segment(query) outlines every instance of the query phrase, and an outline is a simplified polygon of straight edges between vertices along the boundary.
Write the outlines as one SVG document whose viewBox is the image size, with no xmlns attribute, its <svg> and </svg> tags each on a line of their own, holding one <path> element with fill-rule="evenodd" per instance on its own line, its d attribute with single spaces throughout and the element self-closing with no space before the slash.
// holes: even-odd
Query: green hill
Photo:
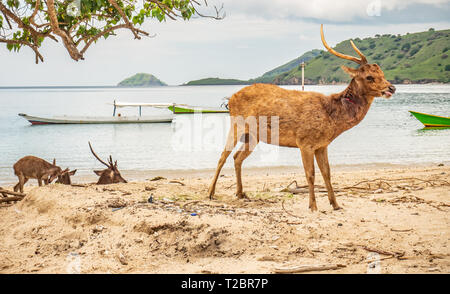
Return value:
<svg viewBox="0 0 450 294">
<path fill-rule="evenodd" d="M 366 56 L 369 62 L 379 64 L 383 70 L 387 79 L 396 83 L 403 83 L 450 82 L 450 39 L 450 30 L 435 31 L 431 28 L 429 31 L 402 35 L 392 35 L 388 34 L 371 38 L 359 39 L 354 40 L 355 44 Z M 349 82 L 349 77 L 340 69 L 341 65 L 356 67 L 355 63 L 338 58 L 323 50 L 321 54 L 308 62 L 305 71 L 305 84 Z M 291 70 L 280 74 L 275 77 L 273 82 L 277 84 L 301 84 L 301 68 L 297 66 Z M 357 56 L 350 44 L 348 39 L 336 45 L 335 50 L 342 53 Z"/>
<path fill-rule="evenodd" d="M 242 80 L 234 79 L 208 78 L 198 80 L 190 81 L 184 85 L 244 85 L 256 83 L 272 83 L 275 77 L 280 74 L 291 70 L 297 66 L 302 62 L 306 62 L 310 60 L 319 55 L 323 51 L 315 49 L 305 53 L 301 56 L 285 64 L 265 73 L 261 76 L 257 78 L 246 81 Z"/>
<path fill-rule="evenodd" d="M 250 84 L 248 83 L 250 82 L 236 79 L 230 79 L 212 78 L 204 78 L 206 79 L 194 80 L 196 81 L 191 81 L 183 85 L 191 86 L 194 85 L 241 85 Z"/>
<path fill-rule="evenodd" d="M 288 72 L 297 67 L 303 62 L 307 62 L 321 54 L 322 50 L 316 49 L 315 49 L 305 53 L 301 56 L 285 64 L 265 73 L 260 77 L 253 79 L 249 80 L 249 82 L 254 83 L 272 83 L 276 76 L 277 76 L 283 73 Z"/>
<path fill-rule="evenodd" d="M 160 86 L 167 86 L 167 84 L 161 81 L 153 75 L 145 73 L 139 73 L 122 81 L 117 85 L 120 87 L 141 87 Z"/>
</svg>

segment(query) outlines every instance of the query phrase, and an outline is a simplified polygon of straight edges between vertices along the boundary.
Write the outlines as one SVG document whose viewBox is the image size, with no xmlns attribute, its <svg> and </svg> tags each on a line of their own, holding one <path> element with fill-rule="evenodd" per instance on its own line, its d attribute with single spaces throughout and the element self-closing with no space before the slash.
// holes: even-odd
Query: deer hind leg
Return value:
<svg viewBox="0 0 450 294">
<path fill-rule="evenodd" d="M 217 166 L 215 174 L 208 191 L 209 197 L 211 200 L 215 193 L 216 184 L 220 173 L 220 172 L 226 161 L 226 160 L 233 150 L 237 143 L 237 130 L 234 126 L 229 131 L 227 140 L 226 145 L 222 153 Z"/>
<path fill-rule="evenodd" d="M 337 210 L 342 208 L 338 205 L 338 204 L 334 193 L 330 178 L 331 174 L 328 160 L 327 147 L 323 147 L 315 151 L 315 155 L 317 163 L 319 167 L 325 183 L 328 193 L 328 198 L 330 203 L 333 207 L 333 209 Z"/>
<path fill-rule="evenodd" d="M 243 161 L 252 153 L 258 142 L 257 141 L 251 142 L 256 139 L 252 136 L 248 134 L 244 134 L 245 138 L 245 142 L 234 155 L 234 161 L 237 184 L 236 182 L 237 187 L 236 194 L 236 195 L 239 199 L 246 198 L 248 197 L 243 193 L 242 178 L 242 173 L 241 175 Z"/>
<path fill-rule="evenodd" d="M 312 149 L 308 148 L 304 148 L 302 149 L 301 150 L 302 160 L 305 172 L 305 175 L 308 183 L 309 189 L 309 207 L 312 212 L 317 211 L 317 207 L 314 190 L 315 173 L 314 166 L 314 152 Z"/>
</svg>

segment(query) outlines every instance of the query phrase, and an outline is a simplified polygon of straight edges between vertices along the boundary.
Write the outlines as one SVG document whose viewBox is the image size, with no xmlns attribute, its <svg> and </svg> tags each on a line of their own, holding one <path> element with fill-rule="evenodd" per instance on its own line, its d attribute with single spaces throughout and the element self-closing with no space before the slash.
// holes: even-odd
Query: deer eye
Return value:
<svg viewBox="0 0 450 294">
<path fill-rule="evenodd" d="M 369 82 L 373 82 L 376 80 L 372 77 L 374 76 L 367 76 L 366 78 Z"/>
</svg>

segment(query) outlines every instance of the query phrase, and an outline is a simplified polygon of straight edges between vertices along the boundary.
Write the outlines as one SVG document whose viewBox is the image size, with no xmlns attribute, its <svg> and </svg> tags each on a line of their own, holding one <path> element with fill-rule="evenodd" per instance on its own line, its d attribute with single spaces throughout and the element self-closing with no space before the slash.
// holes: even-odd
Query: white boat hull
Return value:
<svg viewBox="0 0 450 294">
<path fill-rule="evenodd" d="M 29 121 L 33 125 L 58 124 L 112 124 L 135 123 L 168 123 L 172 122 L 173 118 L 172 114 L 153 116 L 134 116 L 120 117 L 116 116 L 108 117 L 82 117 L 84 116 L 74 117 L 64 116 L 48 118 L 27 115 L 22 113 L 18 115 Z"/>
</svg>

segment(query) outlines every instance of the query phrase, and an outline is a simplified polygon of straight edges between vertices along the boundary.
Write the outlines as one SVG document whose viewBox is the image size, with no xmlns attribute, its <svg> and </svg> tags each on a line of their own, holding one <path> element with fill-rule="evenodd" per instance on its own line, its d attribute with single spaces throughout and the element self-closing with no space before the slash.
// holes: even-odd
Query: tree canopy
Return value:
<svg viewBox="0 0 450 294">
<path fill-rule="evenodd" d="M 199 11 L 199 7 L 208 7 L 207 0 L 66 0 L 62 1 L 54 0 L 0 0 L 0 43 L 5 43 L 9 50 L 19 51 L 24 46 L 32 49 L 36 57 L 36 63 L 43 62 L 44 58 L 39 50 L 44 40 L 49 39 L 57 42 L 61 41 L 71 58 L 76 61 L 84 60 L 84 54 L 92 44 L 103 38 L 107 38 L 115 34 L 116 30 L 125 29 L 131 31 L 135 39 L 150 35 L 140 27 L 148 19 L 156 19 L 161 22 L 169 19 L 174 20 L 179 19 L 188 20 L 195 16 L 219 19 L 225 17 L 221 7 L 213 7 L 210 15 L 205 15 Z"/>
</svg>

